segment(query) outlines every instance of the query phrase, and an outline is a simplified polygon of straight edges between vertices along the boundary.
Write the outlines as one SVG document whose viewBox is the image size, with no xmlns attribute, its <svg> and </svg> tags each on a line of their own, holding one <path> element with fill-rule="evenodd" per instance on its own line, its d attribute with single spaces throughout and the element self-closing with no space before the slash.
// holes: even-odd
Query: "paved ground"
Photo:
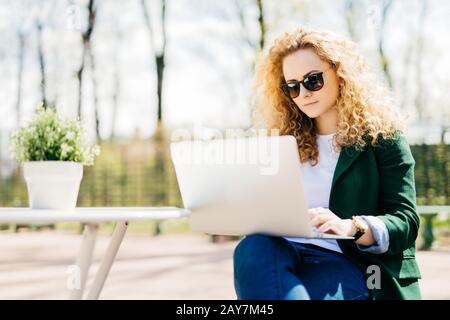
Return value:
<svg viewBox="0 0 450 320">
<path fill-rule="evenodd" d="M 166 235 L 156 237 L 127 235 L 122 245 L 100 298 L 105 299 L 235 299 L 232 277 L 232 254 L 237 242 L 229 242 L 218 244 L 211 243 L 208 237 L 194 234 Z M 38 232 L 0 233 L 0 299 L 65 299 L 69 293 L 66 284 L 70 267 L 73 263 L 81 239 L 79 235 L 63 233 L 59 231 Z M 424 299 L 450 299 L 450 250 L 435 250 L 427 252 L 418 252 L 417 256 L 423 276 L 421 284 Z M 103 251 L 107 247 L 108 236 L 99 236 L 89 277 L 88 286 L 96 270 Z"/>
</svg>

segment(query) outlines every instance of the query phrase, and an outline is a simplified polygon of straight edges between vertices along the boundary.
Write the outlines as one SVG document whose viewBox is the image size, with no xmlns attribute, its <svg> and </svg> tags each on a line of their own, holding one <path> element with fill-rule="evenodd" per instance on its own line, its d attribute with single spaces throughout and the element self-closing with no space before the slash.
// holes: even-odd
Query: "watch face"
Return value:
<svg viewBox="0 0 450 320">
<path fill-rule="evenodd" d="M 368 225 L 362 218 L 358 217 L 355 216 L 354 218 L 355 226 L 358 232 L 360 232 L 365 233 L 368 227 Z"/>
<path fill-rule="evenodd" d="M 367 223 L 364 219 L 360 218 L 359 217 L 358 221 L 360 225 L 361 230 L 362 232 L 366 232 L 368 228 L 369 227 Z"/>
</svg>

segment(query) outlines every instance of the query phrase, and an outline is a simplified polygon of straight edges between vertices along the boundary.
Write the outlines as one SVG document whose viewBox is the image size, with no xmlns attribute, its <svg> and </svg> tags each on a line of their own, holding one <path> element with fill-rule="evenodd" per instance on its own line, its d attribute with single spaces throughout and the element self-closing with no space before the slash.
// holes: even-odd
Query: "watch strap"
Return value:
<svg viewBox="0 0 450 320">
<path fill-rule="evenodd" d="M 360 237 L 364 235 L 365 232 L 362 232 L 358 230 L 357 231 L 354 236 L 354 241 L 357 241 Z"/>
<path fill-rule="evenodd" d="M 356 231 L 356 232 L 353 237 L 354 237 L 354 241 L 356 241 L 365 234 L 366 230 L 362 227 L 358 221 L 358 218 L 355 216 L 352 217 L 352 222 L 355 227 Z"/>
</svg>

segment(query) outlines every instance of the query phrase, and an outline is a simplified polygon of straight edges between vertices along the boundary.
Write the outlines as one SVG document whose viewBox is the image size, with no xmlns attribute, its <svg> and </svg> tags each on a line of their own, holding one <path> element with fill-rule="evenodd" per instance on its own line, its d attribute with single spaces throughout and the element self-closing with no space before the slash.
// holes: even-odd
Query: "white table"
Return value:
<svg viewBox="0 0 450 320">
<path fill-rule="evenodd" d="M 128 221 L 149 220 L 161 220 L 187 217 L 191 214 L 189 210 L 171 207 L 79 207 L 73 210 L 38 210 L 26 208 L 6 208 L 0 208 L 0 223 L 71 222 L 76 222 L 85 223 L 82 242 L 76 261 L 76 266 L 78 266 L 80 271 L 80 287 L 71 290 L 70 299 L 82 299 L 89 269 L 92 261 L 92 256 L 95 243 L 98 225 L 99 223 L 109 221 L 114 221 L 118 222 L 113 232 L 107 249 L 104 255 L 91 287 L 85 298 L 88 299 L 98 299 L 116 255 L 127 229 Z"/>
</svg>

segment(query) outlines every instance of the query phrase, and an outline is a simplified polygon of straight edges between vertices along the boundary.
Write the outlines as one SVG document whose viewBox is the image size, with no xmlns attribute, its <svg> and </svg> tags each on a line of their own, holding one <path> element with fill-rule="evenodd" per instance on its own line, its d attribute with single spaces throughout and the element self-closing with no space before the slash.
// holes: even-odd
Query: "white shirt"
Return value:
<svg viewBox="0 0 450 320">
<path fill-rule="evenodd" d="M 335 133 L 325 135 L 317 135 L 318 153 L 318 163 L 314 167 L 308 162 L 301 166 L 305 195 L 308 208 L 322 207 L 329 208 L 329 200 L 331 189 L 332 181 L 340 152 L 336 152 L 333 147 L 333 137 Z M 368 246 L 364 246 L 357 244 L 358 249 L 361 251 L 378 254 L 386 252 L 389 246 L 389 234 L 386 226 L 382 220 L 375 216 L 371 215 L 358 215 L 367 222 L 372 231 L 375 241 L 374 245 Z M 309 243 L 341 253 L 343 253 L 336 240 L 330 239 L 319 239 L 288 237 L 284 237 L 288 240 L 301 243 Z"/>
<path fill-rule="evenodd" d="M 315 166 L 311 166 L 310 161 L 301 165 L 303 180 L 303 184 L 308 208 L 322 207 L 327 208 L 329 207 L 329 200 L 331 189 L 332 180 L 339 156 L 339 152 L 335 151 L 332 146 L 332 140 L 335 133 L 325 135 L 317 135 L 318 153 L 318 162 Z M 342 252 L 336 240 L 330 239 L 313 239 L 307 238 L 285 237 L 288 240 L 296 242 L 313 244 L 328 249 L 342 253 Z"/>
</svg>

